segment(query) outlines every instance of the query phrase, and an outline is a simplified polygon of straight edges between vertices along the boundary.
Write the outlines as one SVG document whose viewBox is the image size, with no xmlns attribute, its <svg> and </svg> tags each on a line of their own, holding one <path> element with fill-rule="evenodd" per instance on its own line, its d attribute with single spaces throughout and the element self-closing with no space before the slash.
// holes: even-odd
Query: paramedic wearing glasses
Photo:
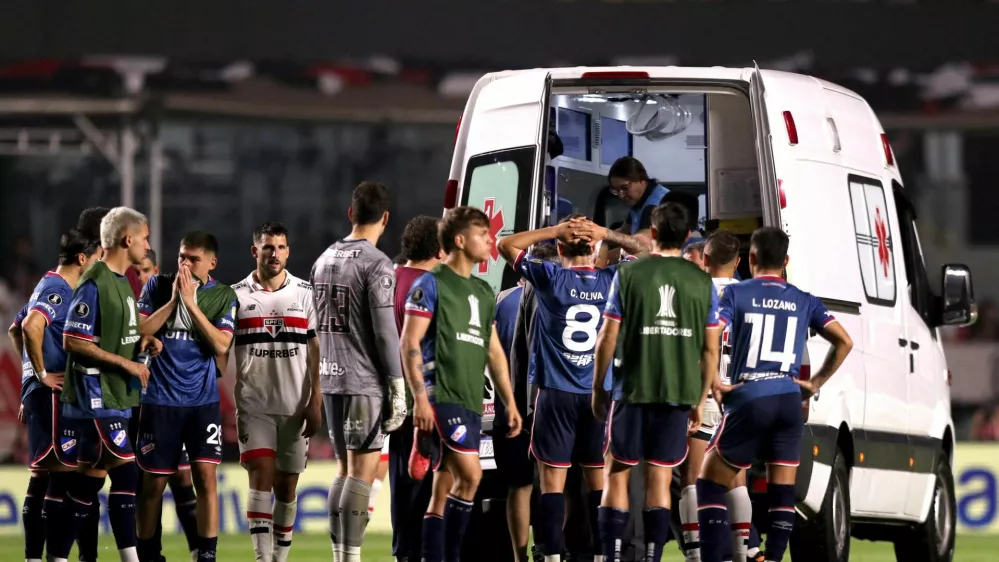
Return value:
<svg viewBox="0 0 999 562">
<path fill-rule="evenodd" d="M 608 174 L 611 192 L 631 206 L 627 221 L 622 229 L 629 235 L 638 232 L 643 209 L 647 207 L 653 208 L 662 202 L 669 190 L 654 179 L 649 178 L 645 168 L 641 162 L 633 157 L 626 156 L 620 158 L 613 163 Z"/>
</svg>

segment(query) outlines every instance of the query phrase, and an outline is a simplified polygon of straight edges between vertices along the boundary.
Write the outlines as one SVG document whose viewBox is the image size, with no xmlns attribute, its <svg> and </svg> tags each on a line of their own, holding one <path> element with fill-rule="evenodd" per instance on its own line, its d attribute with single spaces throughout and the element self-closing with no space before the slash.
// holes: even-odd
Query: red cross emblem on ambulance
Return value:
<svg viewBox="0 0 999 562">
<path fill-rule="evenodd" d="M 490 197 L 485 199 L 483 205 L 483 210 L 490 220 L 489 233 L 492 240 L 490 252 L 490 259 L 482 262 L 478 265 L 478 273 L 481 275 L 487 274 L 491 263 L 499 259 L 499 255 L 497 247 L 497 238 L 499 233 L 505 225 L 505 221 L 502 209 L 495 211 L 495 198 Z"/>
<path fill-rule="evenodd" d="M 889 273 L 889 266 L 890 254 L 888 244 L 888 235 L 886 225 L 880 212 L 880 208 L 876 208 L 875 225 L 875 234 L 877 239 L 878 253 L 878 259 L 882 266 L 884 276 L 887 277 Z"/>
</svg>

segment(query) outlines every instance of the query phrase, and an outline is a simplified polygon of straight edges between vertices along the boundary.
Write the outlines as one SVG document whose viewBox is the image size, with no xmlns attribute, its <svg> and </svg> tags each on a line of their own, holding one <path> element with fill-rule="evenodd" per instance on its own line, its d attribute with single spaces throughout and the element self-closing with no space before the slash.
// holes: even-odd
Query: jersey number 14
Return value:
<svg viewBox="0 0 999 562">
<path fill-rule="evenodd" d="M 796 331 L 798 318 L 793 316 L 787 318 L 783 351 L 773 351 L 774 328 L 777 321 L 775 314 L 745 313 L 745 322 L 752 326 L 748 354 L 746 360 L 746 367 L 752 369 L 757 367 L 759 360 L 776 362 L 780 363 L 780 372 L 788 372 L 796 360 L 795 347 Z"/>
</svg>

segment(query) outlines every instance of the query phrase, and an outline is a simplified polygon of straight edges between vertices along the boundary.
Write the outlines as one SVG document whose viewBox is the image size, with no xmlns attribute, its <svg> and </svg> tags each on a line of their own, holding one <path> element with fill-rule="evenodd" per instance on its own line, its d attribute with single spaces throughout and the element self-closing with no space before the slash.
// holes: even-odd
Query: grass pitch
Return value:
<svg viewBox="0 0 999 562">
<path fill-rule="evenodd" d="M 964 535 L 958 537 L 955 562 L 995 562 L 999 549 L 999 536 Z M 303 534 L 295 534 L 290 559 L 296 562 L 327 562 L 332 559 L 328 537 L 321 534 Z M 245 562 L 253 559 L 249 535 L 224 535 L 219 538 L 218 562 Z M 889 544 L 852 540 L 850 562 L 895 562 L 894 554 Z M 364 562 L 394 562 L 391 553 L 391 536 L 383 533 L 370 533 L 366 538 L 363 553 Z M 191 559 L 181 535 L 169 535 L 164 538 L 164 554 L 169 562 L 186 562 Z M 16 536 L 7 536 L 0 540 L 0 561 L 10 561 L 23 560 L 23 538 Z M 112 536 L 106 535 L 101 537 L 100 560 L 111 562 L 119 560 Z M 668 545 L 663 560 L 668 562 L 679 561 L 683 558 L 673 545 Z M 69 560 L 77 560 L 75 548 Z"/>
</svg>

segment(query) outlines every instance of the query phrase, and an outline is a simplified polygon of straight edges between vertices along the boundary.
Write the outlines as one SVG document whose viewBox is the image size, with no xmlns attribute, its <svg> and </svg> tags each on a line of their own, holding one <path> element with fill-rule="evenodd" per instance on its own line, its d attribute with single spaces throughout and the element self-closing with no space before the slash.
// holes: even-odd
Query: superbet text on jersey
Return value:
<svg viewBox="0 0 999 562">
<path fill-rule="evenodd" d="M 235 402 L 238 410 L 260 414 L 292 415 L 302 410 L 309 400 L 311 388 L 307 380 L 307 340 L 316 336 L 316 317 L 311 284 L 288 273 L 284 285 L 273 291 L 264 290 L 252 274 L 243 281 L 233 286 L 239 300 L 235 346 L 238 373 L 235 388 Z"/>
</svg>

